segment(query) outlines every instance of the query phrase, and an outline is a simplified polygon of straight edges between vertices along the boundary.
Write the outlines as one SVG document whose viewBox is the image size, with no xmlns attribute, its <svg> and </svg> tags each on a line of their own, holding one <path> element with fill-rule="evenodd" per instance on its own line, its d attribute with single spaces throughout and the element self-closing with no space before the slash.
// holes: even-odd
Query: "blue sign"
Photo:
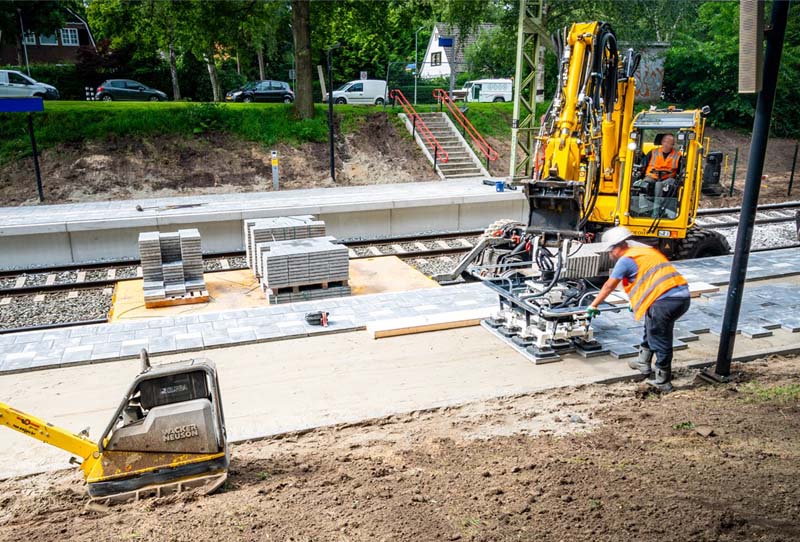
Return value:
<svg viewBox="0 0 800 542">
<path fill-rule="evenodd" d="M 453 47 L 454 41 L 453 37 L 439 37 L 438 39 L 438 43 L 439 47 Z"/>
<path fill-rule="evenodd" d="M 43 99 L 40 97 L 26 97 L 22 98 L 6 98 L 0 99 L 0 113 L 6 113 L 40 112 L 44 110 L 43 103 Z"/>
</svg>

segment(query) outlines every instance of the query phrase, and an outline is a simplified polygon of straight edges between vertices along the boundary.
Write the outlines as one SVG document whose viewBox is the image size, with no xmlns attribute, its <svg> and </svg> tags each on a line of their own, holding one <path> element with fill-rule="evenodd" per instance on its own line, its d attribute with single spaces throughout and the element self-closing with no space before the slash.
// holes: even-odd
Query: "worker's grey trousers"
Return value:
<svg viewBox="0 0 800 542">
<path fill-rule="evenodd" d="M 675 321 L 688 311 L 690 304 L 690 297 L 685 297 L 669 297 L 657 300 L 648 308 L 645 318 L 643 346 L 654 352 L 656 356 L 655 367 L 662 370 L 670 370 L 673 357 L 673 338 Z"/>
</svg>

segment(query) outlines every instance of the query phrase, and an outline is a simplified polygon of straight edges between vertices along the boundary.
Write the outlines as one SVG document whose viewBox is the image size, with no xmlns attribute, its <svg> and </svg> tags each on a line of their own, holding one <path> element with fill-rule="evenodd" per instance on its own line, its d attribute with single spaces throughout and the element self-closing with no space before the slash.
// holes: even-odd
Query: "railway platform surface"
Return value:
<svg viewBox="0 0 800 542">
<path fill-rule="evenodd" d="M 204 254 L 243 251 L 242 221 L 246 219 L 311 214 L 326 222 L 328 233 L 340 238 L 357 237 L 366 233 L 375 237 L 418 233 L 421 226 L 433 231 L 456 231 L 481 228 L 499 216 L 523 220 L 525 200 L 520 190 L 497 192 L 494 187 L 482 184 L 483 177 L 456 180 L 357 186 L 216 195 L 202 195 L 143 200 L 132 200 L 0 208 L 0 252 L 5 256 L 0 262 L 0 270 L 118 260 L 134 260 L 138 258 L 138 233 L 145 231 L 173 231 L 194 226 L 200 230 Z"/>
<path fill-rule="evenodd" d="M 178 353 L 250 343 L 284 340 L 322 334 L 360 330 L 373 321 L 469 310 L 490 310 L 497 306 L 497 295 L 481 284 L 475 283 L 422 290 L 394 292 L 174 317 L 15 333 L 0 335 L 0 374 L 5 374 L 134 358 L 143 347 L 154 354 Z M 753 338 L 768 337 L 776 327 L 795 332 L 800 330 L 800 291 L 789 276 L 800 274 L 800 250 L 791 248 L 751 254 L 747 280 L 787 279 L 766 285 L 750 284 L 746 287 L 739 327 L 740 333 Z M 725 305 L 725 294 L 716 293 L 707 295 L 695 302 L 676 328 L 677 347 L 684 348 L 701 334 L 718 331 Z M 640 341 L 641 326 L 625 310 L 605 315 L 596 321 L 597 338 L 613 357 L 626 357 L 635 354 L 635 347 Z M 676 266 L 689 282 L 700 281 L 716 285 L 727 285 L 732 259 L 731 255 L 678 262 Z M 331 322 L 328 328 L 309 325 L 304 321 L 305 313 L 324 309 L 331 313 Z"/>
</svg>

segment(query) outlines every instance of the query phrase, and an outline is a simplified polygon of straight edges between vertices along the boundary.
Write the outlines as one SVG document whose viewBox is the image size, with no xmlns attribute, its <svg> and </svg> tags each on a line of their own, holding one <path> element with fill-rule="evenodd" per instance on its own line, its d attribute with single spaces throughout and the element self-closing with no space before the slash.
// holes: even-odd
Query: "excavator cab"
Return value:
<svg viewBox="0 0 800 542">
<path fill-rule="evenodd" d="M 703 140 L 705 120 L 700 110 L 683 111 L 677 110 L 652 110 L 639 113 L 631 124 L 624 169 L 620 190 L 620 224 L 629 228 L 636 236 L 653 237 L 664 240 L 685 238 L 688 230 L 693 223 L 698 206 L 702 181 L 702 160 L 705 149 Z M 646 175 L 647 166 L 653 150 L 657 149 L 667 133 L 675 138 L 674 148 L 680 152 L 677 174 L 673 176 L 670 172 L 656 172 L 649 179 Z"/>
</svg>

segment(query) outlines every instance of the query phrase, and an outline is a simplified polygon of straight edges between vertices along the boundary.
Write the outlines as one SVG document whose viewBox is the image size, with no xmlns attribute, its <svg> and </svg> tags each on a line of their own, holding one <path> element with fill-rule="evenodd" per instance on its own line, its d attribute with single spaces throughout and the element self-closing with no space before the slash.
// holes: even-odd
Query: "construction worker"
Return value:
<svg viewBox="0 0 800 542">
<path fill-rule="evenodd" d="M 670 192 L 677 184 L 676 179 L 678 175 L 681 155 L 680 151 L 674 148 L 675 137 L 671 134 L 663 134 L 660 147 L 650 151 L 644 180 L 654 183 L 654 196 L 652 217 L 657 219 L 663 212 L 663 200 L 665 193 Z M 667 218 L 675 218 L 671 216 Z"/>
<path fill-rule="evenodd" d="M 632 233 L 626 228 L 621 226 L 612 228 L 603 234 L 602 240 L 616 263 L 609 277 L 587 310 L 590 317 L 597 317 L 600 313 L 598 307 L 615 289 L 621 281 L 630 301 L 630 309 L 638 321 L 644 317 L 644 335 L 638 358 L 629 362 L 629 366 L 648 378 L 648 383 L 665 392 L 672 391 L 671 365 L 673 356 L 673 334 L 675 321 L 687 311 L 690 305 L 690 296 L 687 282 L 673 266 L 657 249 L 631 241 Z M 656 358 L 654 374 L 650 367 L 654 354 Z"/>
</svg>

